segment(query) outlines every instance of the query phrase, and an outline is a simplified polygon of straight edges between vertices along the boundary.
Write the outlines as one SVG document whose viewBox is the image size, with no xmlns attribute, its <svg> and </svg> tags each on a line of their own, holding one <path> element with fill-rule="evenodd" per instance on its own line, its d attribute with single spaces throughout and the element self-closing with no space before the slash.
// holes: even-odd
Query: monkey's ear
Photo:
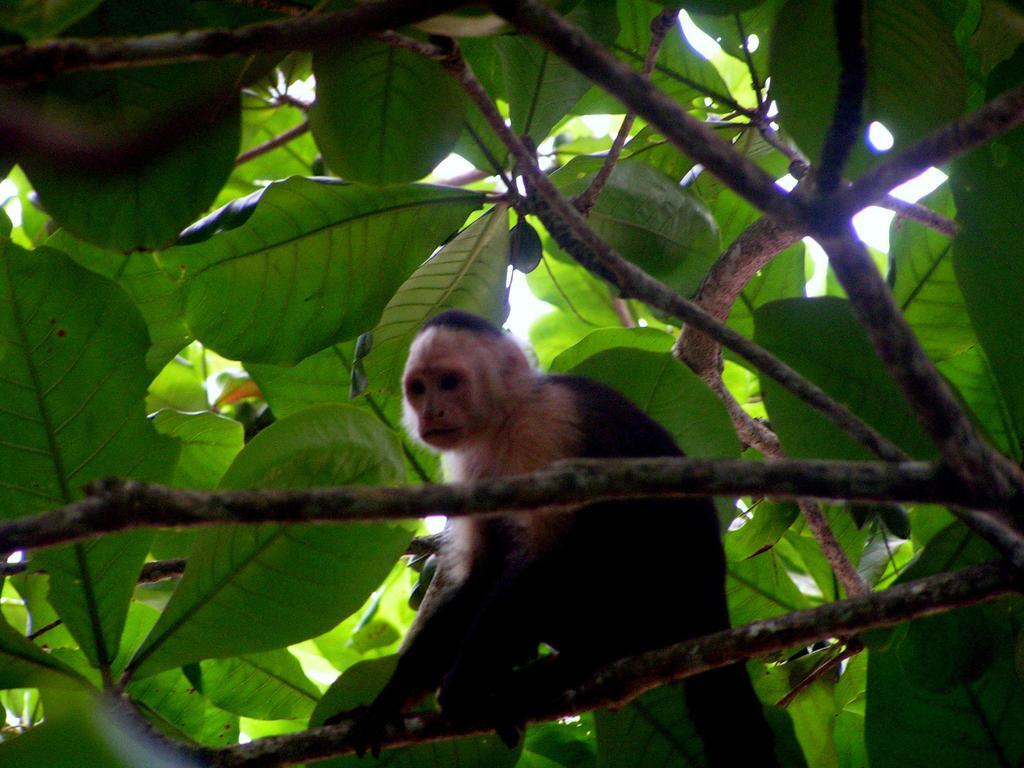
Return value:
<svg viewBox="0 0 1024 768">
<path fill-rule="evenodd" d="M 500 363 L 502 376 L 507 377 L 517 375 L 529 370 L 531 366 L 524 352 L 513 339 L 507 338 L 501 347 Z"/>
</svg>

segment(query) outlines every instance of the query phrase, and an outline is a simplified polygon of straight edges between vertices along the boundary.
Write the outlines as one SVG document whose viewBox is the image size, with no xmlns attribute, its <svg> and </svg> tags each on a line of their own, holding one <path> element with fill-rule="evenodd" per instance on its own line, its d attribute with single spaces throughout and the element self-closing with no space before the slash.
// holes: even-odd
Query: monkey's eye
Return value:
<svg viewBox="0 0 1024 768">
<path fill-rule="evenodd" d="M 408 390 L 411 395 L 422 395 L 425 393 L 426 389 L 424 382 L 420 379 L 413 379 L 408 384 Z"/>
<path fill-rule="evenodd" d="M 443 391 L 449 391 L 457 389 L 460 385 L 462 380 L 458 374 L 453 373 L 443 374 L 439 381 L 439 388 Z"/>
</svg>

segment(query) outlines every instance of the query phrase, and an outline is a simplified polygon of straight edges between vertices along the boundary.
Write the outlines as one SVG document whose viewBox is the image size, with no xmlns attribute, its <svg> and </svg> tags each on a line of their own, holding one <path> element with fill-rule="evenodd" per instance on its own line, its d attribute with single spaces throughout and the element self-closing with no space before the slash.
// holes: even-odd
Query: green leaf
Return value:
<svg viewBox="0 0 1024 768">
<path fill-rule="evenodd" d="M 45 248 L 28 253 L 7 241 L 0 241 L 0 267 L 5 275 L 0 287 L 0 337 L 8 348 L 0 391 L 0 434 L 0 507 L 11 517 L 64 505 L 80 496 L 79 488 L 90 480 L 113 475 L 149 480 L 163 480 L 175 460 L 179 446 L 172 440 L 158 436 L 144 416 L 141 402 L 149 377 L 143 361 L 148 342 L 143 322 L 127 296 L 114 284 L 82 268 L 57 251 Z M 114 658 L 129 599 L 148 547 L 149 533 L 131 533 L 38 553 L 34 564 L 50 572 L 50 599 L 92 663 L 106 665 Z"/>
<path fill-rule="evenodd" d="M 99 697 L 61 693 L 44 697 L 45 722 L 16 737 L 0 743 L 0 764 L 30 768 L 151 768 L 185 768 L 182 755 L 167 744 L 129 723 L 115 708 Z"/>
<path fill-rule="evenodd" d="M 372 333 L 372 349 L 362 360 L 370 391 L 401 399 L 400 381 L 410 343 L 426 320 L 445 309 L 458 308 L 484 317 L 499 325 L 507 314 L 505 286 L 509 255 L 509 220 L 507 208 L 499 207 L 474 222 L 414 272 L 396 292 L 385 308 L 380 321 Z"/>
<path fill-rule="evenodd" d="M 696 198 L 670 179 L 644 164 L 635 162 L 620 162 L 616 166 L 588 219 L 594 230 L 623 256 L 683 295 L 693 295 L 702 278 L 718 256 L 719 240 L 717 227 L 710 214 Z M 601 158 L 576 158 L 551 176 L 564 195 L 573 196 L 585 190 L 602 163 Z"/>
<path fill-rule="evenodd" d="M 410 186 L 381 191 L 345 184 L 296 177 L 272 184 L 248 206 L 255 206 L 244 223 L 197 244 L 172 248 L 159 256 L 167 270 L 180 270 L 184 283 L 186 316 L 191 329 L 203 343 L 229 359 L 291 364 L 336 342 L 352 338 L 370 328 L 388 300 L 407 275 L 482 202 L 479 193 L 425 186 Z"/>
<path fill-rule="evenodd" d="M 295 719 L 308 719 L 320 697 L 320 691 L 305 675 L 296 657 L 284 649 L 227 659 L 205 661 L 200 664 L 202 693 L 221 709 L 247 717 L 266 720 Z"/>
<path fill-rule="evenodd" d="M 1022 459 L 1021 451 L 1024 446 L 1024 437 L 1009 410 L 1008 405 L 981 345 L 974 347 L 954 357 L 944 360 L 938 364 L 939 370 L 968 406 L 975 420 L 998 448 L 1018 462 Z"/>
<path fill-rule="evenodd" d="M 170 726 L 181 737 L 196 739 L 203 732 L 206 704 L 181 669 L 171 669 L 144 679 L 134 680 L 126 687 L 126 691 L 136 705 L 151 718 L 155 718 L 160 725 Z"/>
<path fill-rule="evenodd" d="M 271 525 L 220 527 L 198 533 L 184 576 L 157 624 L 128 667 L 139 677 L 198 660 L 275 649 L 323 633 L 358 608 L 389 571 L 410 540 L 411 526 L 404 524 L 343 524 L 331 525 Z M 326 405 L 308 409 L 275 423 L 256 436 L 238 456 L 221 483 L 224 488 L 265 487 L 303 487 L 330 485 L 393 483 L 405 476 L 399 441 L 372 416 L 350 406 Z"/>
<path fill-rule="evenodd" d="M 20 635 L 5 621 L 0 618 L 0 689 L 41 687 L 62 688 L 77 688 L 88 684 L 76 672 Z"/>
<path fill-rule="evenodd" d="M 512 131 L 519 135 L 527 134 L 538 144 L 546 138 L 551 130 L 573 107 L 591 87 L 590 79 L 525 35 L 513 35 L 500 38 L 494 43 L 502 65 L 507 92 Z M 568 15 L 569 20 L 578 25 L 599 42 L 607 43 L 614 39 L 617 29 L 616 14 L 607 0 L 595 0 L 583 3 Z"/>
<path fill-rule="evenodd" d="M 660 353 L 628 348 L 616 348 L 595 354 L 573 367 L 569 372 L 596 380 L 614 388 L 666 428 L 686 454 L 695 457 L 739 457 L 740 447 L 730 420 L 721 402 L 699 378 L 668 352 Z"/>
<path fill-rule="evenodd" d="M 599 710 L 594 713 L 597 736 L 598 754 L 602 768 L 642 768 L 646 766 L 669 765 L 685 768 L 699 768 L 706 765 L 703 744 L 686 709 L 684 686 L 680 683 L 661 687 L 644 695 L 622 710 Z"/>
<path fill-rule="evenodd" d="M 211 413 L 183 413 L 164 409 L 155 415 L 154 424 L 159 432 L 179 440 L 182 445 L 182 451 L 170 482 L 173 486 L 184 488 L 215 488 L 242 447 L 244 442 L 243 427 L 239 422 Z"/>
<path fill-rule="evenodd" d="M 604 351 L 619 348 L 638 349 L 658 353 L 670 353 L 673 342 L 671 335 L 653 328 L 606 328 L 591 332 L 585 338 L 556 357 L 550 367 L 552 373 L 566 372 L 583 363 L 586 359 Z"/>
<path fill-rule="evenodd" d="M 158 264 L 155 257 L 148 253 L 125 254 L 100 248 L 75 237 L 65 230 L 59 230 L 46 241 L 46 245 L 61 251 L 82 266 L 117 283 L 131 298 L 146 323 L 151 343 L 146 359 L 149 371 L 158 371 L 192 340 L 184 320 L 184 309 L 180 288 Z"/>
<path fill-rule="evenodd" d="M 949 28 L 927 0 L 873 0 L 865 5 L 864 35 L 866 47 L 867 77 L 861 132 L 873 121 L 879 121 L 893 134 L 895 153 L 962 114 L 965 97 L 965 76 L 961 57 Z M 813 162 L 819 161 L 823 141 L 831 122 L 836 99 L 839 68 L 831 1 L 825 0 L 792 0 L 779 12 L 771 40 L 771 66 L 772 94 L 779 102 L 779 121 Z M 883 158 L 868 148 L 864 132 L 847 165 L 848 176 L 855 177 Z"/>
<path fill-rule="evenodd" d="M 706 33 L 718 42 L 724 52 L 742 62 L 746 63 L 746 56 L 743 50 L 744 36 L 749 40 L 750 36 L 756 36 L 758 43 L 756 50 L 750 52 L 757 73 L 763 82 L 769 71 L 768 60 L 771 47 L 771 37 L 776 17 L 787 0 L 763 0 L 758 3 L 749 3 L 750 9 L 741 13 L 742 31 L 732 14 L 718 16 L 701 13 L 697 14 L 692 9 L 688 9 L 693 21 Z"/>
<path fill-rule="evenodd" d="M 769 618 L 809 607 L 808 600 L 799 590 L 783 566 L 774 549 L 742 561 L 727 563 L 727 592 L 731 621 L 734 626 L 740 626 L 758 620 Z"/>
<path fill-rule="evenodd" d="M 1014 670 L 1012 622 L 1002 603 L 965 612 L 960 611 L 938 620 L 956 631 L 937 631 L 934 619 L 917 619 L 904 629 L 887 651 L 872 650 L 869 660 L 866 736 L 868 754 L 873 768 L 895 768 L 917 763 L 938 768 L 969 765 L 973 768 L 995 768 L 1024 762 L 1024 731 L 1018 725 L 1024 721 L 1024 685 Z M 969 664 L 970 674 L 951 674 L 948 665 L 952 658 Z M 976 641 L 985 637 L 992 656 L 975 655 Z"/>
<path fill-rule="evenodd" d="M 351 755 L 318 763 L 319 768 L 359 768 L 369 760 L 371 765 L 401 765 L 410 768 L 437 768 L 441 766 L 458 766 L 462 768 L 510 768 L 516 764 L 521 750 L 521 745 L 509 750 L 493 733 L 488 735 L 450 740 L 382 752 L 379 758 L 361 758 Z M 335 681 L 324 695 L 310 719 L 310 726 L 320 725 L 331 715 L 370 703 L 392 674 L 397 656 L 359 662 L 350 667 Z"/>
<path fill-rule="evenodd" d="M 756 555 L 774 545 L 798 517 L 799 511 L 794 503 L 773 503 L 763 500 L 753 506 L 750 512 L 751 517 L 738 529 L 729 531 L 725 534 L 724 544 L 728 561 L 739 561 Z"/>
<path fill-rule="evenodd" d="M 953 243 L 948 237 L 912 220 L 902 220 L 890 228 L 890 277 L 894 298 L 924 348 L 932 359 L 940 361 L 964 352 L 975 343 L 974 331 L 953 269 Z M 943 215 L 952 215 L 952 200 L 947 187 L 921 201 L 929 208 Z"/>
<path fill-rule="evenodd" d="M 44 119 L 88 135 L 114 136 L 129 145 L 146 142 L 146 156 L 119 167 L 76 168 L 67 162 L 54 162 L 45 155 L 27 156 L 19 160 L 46 210 L 62 226 L 78 236 L 105 247 L 121 251 L 163 247 L 212 203 L 231 171 L 239 140 L 237 83 L 239 60 L 225 59 L 213 64 L 207 62 L 66 74 L 49 83 L 40 102 Z M 187 0 L 176 0 L 150 5 L 144 15 L 131 0 L 107 0 L 101 9 L 74 29 L 75 34 L 86 36 L 136 35 L 188 28 L 194 19 Z"/>
<path fill-rule="evenodd" d="M 865 333 L 854 317 L 846 301 L 831 297 L 813 299 L 788 299 L 766 304 L 755 311 L 755 340 L 913 456 L 920 458 L 934 458 L 935 450 L 875 353 Z M 817 412 L 769 378 L 761 376 L 761 384 L 769 416 L 788 454 L 793 457 L 864 459 L 873 458 L 870 453 Z M 828 343 L 808 343 L 808 339 L 826 339 Z"/>
<path fill-rule="evenodd" d="M 950 181 L 956 201 L 960 229 L 954 244 L 953 265 L 973 326 L 997 381 L 1016 432 L 1024 432 L 1024 367 L 1020 353 L 1022 340 L 1019 312 L 1015 312 L 1024 286 L 1024 271 L 1021 267 L 1024 249 L 1019 230 L 1024 221 L 1024 196 L 1020 182 L 1024 169 L 1024 132 L 1017 129 L 955 161 Z M 1024 50 L 993 72 L 993 83 L 1018 82 L 1024 70 Z M 995 95 L 1002 88 L 992 85 L 989 96 Z"/>
<path fill-rule="evenodd" d="M 101 4 L 104 0 L 7 0 L 0 9 L 0 28 L 13 32 L 30 40 L 37 40 L 53 36 L 88 14 Z"/>
<path fill-rule="evenodd" d="M 446 74 L 439 63 L 375 40 L 361 40 L 347 43 L 332 50 L 317 50 L 312 57 L 317 87 L 317 100 L 308 115 L 313 134 L 327 164 L 339 175 L 347 179 L 380 186 L 411 181 L 424 177 L 450 152 L 461 132 L 466 108 L 466 97 L 454 80 Z"/>
</svg>

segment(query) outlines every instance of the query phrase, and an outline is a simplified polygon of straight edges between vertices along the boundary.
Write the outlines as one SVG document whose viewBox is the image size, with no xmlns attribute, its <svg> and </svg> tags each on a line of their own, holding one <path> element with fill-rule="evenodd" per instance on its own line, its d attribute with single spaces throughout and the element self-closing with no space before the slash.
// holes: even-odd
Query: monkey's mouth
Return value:
<svg viewBox="0 0 1024 768">
<path fill-rule="evenodd" d="M 423 430 L 420 435 L 424 442 L 432 445 L 443 446 L 447 446 L 452 444 L 457 441 L 461 433 L 460 429 L 456 427 L 449 427 L 445 428 L 437 427 Z"/>
</svg>

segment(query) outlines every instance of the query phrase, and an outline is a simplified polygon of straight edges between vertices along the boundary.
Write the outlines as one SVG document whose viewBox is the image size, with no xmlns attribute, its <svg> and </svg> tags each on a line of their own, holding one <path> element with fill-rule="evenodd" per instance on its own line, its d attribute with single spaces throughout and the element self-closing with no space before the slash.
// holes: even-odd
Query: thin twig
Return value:
<svg viewBox="0 0 1024 768">
<path fill-rule="evenodd" d="M 859 641 L 854 639 L 846 643 L 844 648 L 838 653 L 823 661 L 794 687 L 790 692 L 776 703 L 777 707 L 786 708 L 804 691 L 830 671 L 836 668 L 844 662 L 863 651 L 864 647 Z"/>
<path fill-rule="evenodd" d="M 798 499 L 798 505 L 815 539 L 829 563 L 836 577 L 848 596 L 853 597 L 862 596 L 871 592 L 871 588 L 853 565 L 835 536 L 820 505 L 810 499 Z"/>
<path fill-rule="evenodd" d="M 740 12 L 735 12 L 734 17 L 739 35 L 741 39 L 741 47 L 744 55 L 745 61 L 751 80 L 751 85 L 756 97 L 758 108 L 758 114 L 763 115 L 765 111 L 765 105 L 763 99 L 763 86 L 758 76 L 748 44 L 748 38 L 746 34 Z"/>
<path fill-rule="evenodd" d="M 636 114 L 628 111 L 600 169 L 586 189 L 572 201 L 585 216 L 596 202 L 615 166 L 635 122 Z M 656 63 L 659 51 L 668 32 L 678 24 L 679 8 L 666 8 L 653 19 L 650 24 L 651 39 L 641 72 L 642 76 L 649 77 Z"/>
<path fill-rule="evenodd" d="M 109 480 L 92 484 L 89 497 L 52 511 L 8 520 L 0 525 L 0 553 L 70 542 L 128 529 L 226 524 L 340 522 L 405 519 L 434 515 L 459 516 L 573 508 L 599 501 L 666 496 L 748 495 L 787 498 L 806 497 L 860 501 L 926 502 L 984 507 L 997 503 L 980 489 L 973 495 L 945 468 L 925 462 L 753 461 L 734 459 L 663 458 L 655 459 L 581 459 L 558 463 L 532 474 L 465 483 L 389 487 L 373 486 L 239 491 L 178 489 L 124 480 Z"/>
<path fill-rule="evenodd" d="M 307 133 L 310 129 L 308 120 L 275 137 L 240 154 L 236 159 L 234 165 L 236 167 L 274 150 Z"/>
<path fill-rule="evenodd" d="M 915 221 L 951 238 L 956 236 L 958 232 L 958 226 L 956 222 L 922 205 L 905 201 L 890 194 L 875 204 L 879 207 L 895 212 L 899 218 Z"/>
</svg>

